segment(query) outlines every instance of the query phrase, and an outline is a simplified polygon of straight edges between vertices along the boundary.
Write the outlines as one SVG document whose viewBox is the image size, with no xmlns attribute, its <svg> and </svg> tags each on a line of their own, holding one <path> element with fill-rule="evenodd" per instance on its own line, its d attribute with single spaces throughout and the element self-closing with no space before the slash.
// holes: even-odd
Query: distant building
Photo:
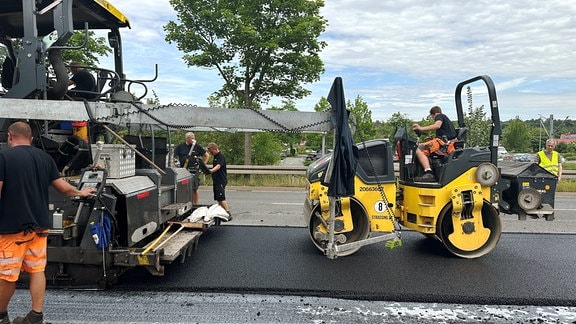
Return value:
<svg viewBox="0 0 576 324">
<path fill-rule="evenodd" d="M 555 139 L 557 143 L 563 143 L 568 144 L 574 142 L 576 142 L 576 134 L 562 134 L 559 139 Z"/>
</svg>

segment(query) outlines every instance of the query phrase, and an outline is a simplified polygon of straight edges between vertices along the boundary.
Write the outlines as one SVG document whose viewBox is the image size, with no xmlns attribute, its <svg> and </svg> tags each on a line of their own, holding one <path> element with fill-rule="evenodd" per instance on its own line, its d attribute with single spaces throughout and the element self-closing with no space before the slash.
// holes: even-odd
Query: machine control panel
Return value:
<svg viewBox="0 0 576 324">
<path fill-rule="evenodd" d="M 105 171 L 101 170 L 95 170 L 97 171 L 90 170 L 86 170 L 88 171 L 84 171 L 78 184 L 78 189 L 81 190 L 88 188 L 95 188 L 96 190 L 95 196 L 100 195 L 105 183 L 106 179 L 106 175 Z"/>
</svg>

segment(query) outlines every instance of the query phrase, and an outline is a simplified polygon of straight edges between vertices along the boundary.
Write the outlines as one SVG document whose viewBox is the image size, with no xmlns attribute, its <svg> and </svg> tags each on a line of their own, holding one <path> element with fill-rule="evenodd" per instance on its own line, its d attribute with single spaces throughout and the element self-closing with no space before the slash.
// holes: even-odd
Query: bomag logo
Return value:
<svg viewBox="0 0 576 324">
<path fill-rule="evenodd" d="M 359 191 L 362 192 L 366 192 L 379 191 L 378 187 L 374 186 L 375 187 L 359 187 Z"/>
</svg>

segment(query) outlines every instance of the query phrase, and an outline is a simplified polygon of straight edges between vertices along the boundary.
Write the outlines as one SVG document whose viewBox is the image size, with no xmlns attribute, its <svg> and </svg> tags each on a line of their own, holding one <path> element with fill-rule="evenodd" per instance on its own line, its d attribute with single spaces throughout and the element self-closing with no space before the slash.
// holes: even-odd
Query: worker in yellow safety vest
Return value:
<svg viewBox="0 0 576 324">
<path fill-rule="evenodd" d="M 560 156 L 558 152 L 554 150 L 557 142 L 553 139 L 548 139 L 546 142 L 546 146 L 544 151 L 539 151 L 536 157 L 535 162 L 545 169 L 558 177 L 558 183 L 561 179 L 562 169 L 562 165 L 560 160 Z"/>
</svg>

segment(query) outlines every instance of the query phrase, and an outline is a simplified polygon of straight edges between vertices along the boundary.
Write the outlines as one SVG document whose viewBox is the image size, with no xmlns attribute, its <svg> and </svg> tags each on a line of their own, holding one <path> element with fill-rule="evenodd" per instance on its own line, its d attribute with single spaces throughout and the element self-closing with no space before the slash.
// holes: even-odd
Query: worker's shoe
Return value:
<svg viewBox="0 0 576 324">
<path fill-rule="evenodd" d="M 43 323 L 43 313 L 38 313 L 32 310 L 24 317 L 16 317 L 13 321 L 12 323 L 17 324 L 30 324 Z"/>
<path fill-rule="evenodd" d="M 414 181 L 417 182 L 435 182 L 436 180 L 434 176 L 431 172 L 425 172 L 424 175 L 417 177 L 414 178 Z"/>
</svg>

